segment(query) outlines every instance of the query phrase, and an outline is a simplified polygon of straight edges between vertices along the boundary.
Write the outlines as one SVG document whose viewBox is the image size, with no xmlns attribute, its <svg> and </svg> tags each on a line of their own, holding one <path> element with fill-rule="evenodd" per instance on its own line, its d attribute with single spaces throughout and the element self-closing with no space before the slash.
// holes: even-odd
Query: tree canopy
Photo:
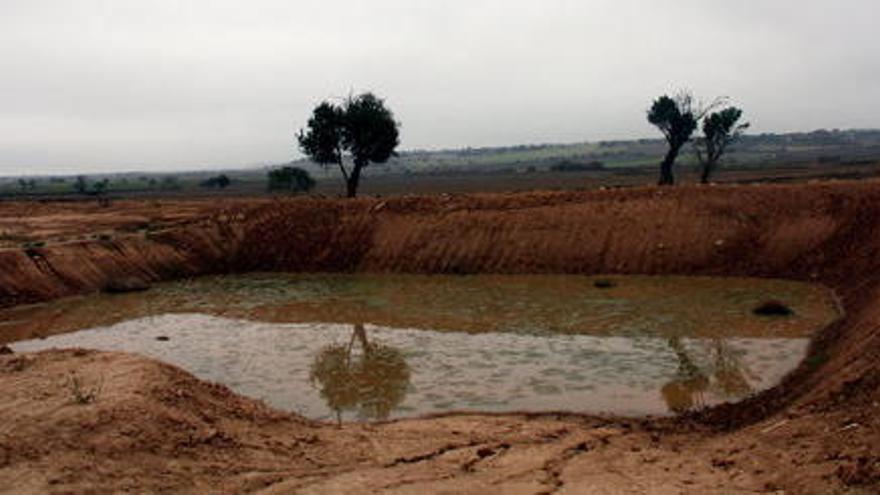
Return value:
<svg viewBox="0 0 880 495">
<path fill-rule="evenodd" d="M 307 124 L 308 132 L 301 130 L 298 136 L 299 148 L 314 161 L 322 165 L 342 163 L 342 146 L 344 122 L 344 109 L 326 101 L 319 104 L 314 110 L 312 115 Z"/>
</svg>

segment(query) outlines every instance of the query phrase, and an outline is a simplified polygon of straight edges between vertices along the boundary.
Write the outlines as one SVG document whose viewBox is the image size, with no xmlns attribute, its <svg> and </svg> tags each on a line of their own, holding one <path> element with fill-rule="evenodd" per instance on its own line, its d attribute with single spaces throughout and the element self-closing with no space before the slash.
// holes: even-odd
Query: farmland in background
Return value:
<svg viewBox="0 0 880 495">
<path fill-rule="evenodd" d="M 660 138 L 561 144 L 545 144 L 447 150 L 415 150 L 402 152 L 386 164 L 370 166 L 366 171 L 361 192 L 367 194 L 494 192 L 539 189 L 582 189 L 651 183 L 655 179 L 657 165 L 666 149 Z M 826 178 L 859 178 L 880 175 L 880 130 L 820 130 L 808 133 L 746 135 L 726 156 L 716 179 L 720 182 L 779 182 Z M 279 164 L 221 170 L 150 173 L 93 174 L 86 177 L 90 184 L 106 180 L 108 197 L 235 195 L 268 194 L 266 172 Z M 0 178 L 0 198 L 83 197 L 74 190 L 76 176 L 19 176 Z M 337 195 L 344 186 L 335 168 L 324 169 L 305 160 L 291 162 L 309 171 L 317 181 L 316 194 Z M 685 151 L 678 162 L 679 173 L 685 182 L 696 180 L 696 161 L 689 149 Z M 232 179 L 229 188 L 205 187 L 205 181 L 222 173 Z"/>
</svg>

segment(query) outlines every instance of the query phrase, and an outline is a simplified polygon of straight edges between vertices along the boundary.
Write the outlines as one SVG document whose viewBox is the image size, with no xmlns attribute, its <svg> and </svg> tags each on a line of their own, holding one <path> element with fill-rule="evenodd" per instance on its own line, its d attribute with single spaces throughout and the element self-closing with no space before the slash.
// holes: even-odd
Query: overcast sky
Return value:
<svg viewBox="0 0 880 495">
<path fill-rule="evenodd" d="M 501 145 L 659 136 L 645 121 L 644 113 L 653 97 L 685 87 L 706 98 L 726 94 L 744 108 L 755 132 L 880 126 L 880 3 L 876 0 L 679 0 L 662 2 L 654 0 L 239 0 L 0 0 L 0 174 L 73 173 L 83 171 L 196 169 L 286 161 L 298 156 L 292 137 L 319 100 L 370 90 L 384 97 L 402 124 L 402 149 Z"/>
</svg>

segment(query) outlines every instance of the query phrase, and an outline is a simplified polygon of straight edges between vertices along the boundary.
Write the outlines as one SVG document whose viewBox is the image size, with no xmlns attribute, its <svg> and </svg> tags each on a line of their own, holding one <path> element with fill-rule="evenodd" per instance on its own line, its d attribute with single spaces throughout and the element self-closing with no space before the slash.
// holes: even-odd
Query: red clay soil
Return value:
<svg viewBox="0 0 880 495">
<path fill-rule="evenodd" d="M 297 199 L 266 204 L 223 206 L 209 216 L 194 215 L 186 224 L 143 232 L 117 232 L 110 238 L 0 250 L 0 306 L 98 290 L 121 277 L 152 281 L 199 274 L 254 270 L 461 273 L 687 274 L 757 276 L 815 281 L 835 289 L 846 316 L 816 337 L 806 361 L 779 386 L 743 403 L 719 407 L 697 416 L 673 419 L 637 420 L 549 414 L 459 415 L 340 427 L 315 423 L 271 409 L 161 363 L 125 354 L 67 351 L 0 356 L 0 489 L 13 493 L 137 491 L 299 493 L 716 493 L 761 492 L 810 493 L 880 493 L 880 182 L 842 182 L 806 185 L 652 188 L 583 192 L 339 200 Z M 73 371 L 82 385 L 78 391 L 70 376 Z"/>
</svg>

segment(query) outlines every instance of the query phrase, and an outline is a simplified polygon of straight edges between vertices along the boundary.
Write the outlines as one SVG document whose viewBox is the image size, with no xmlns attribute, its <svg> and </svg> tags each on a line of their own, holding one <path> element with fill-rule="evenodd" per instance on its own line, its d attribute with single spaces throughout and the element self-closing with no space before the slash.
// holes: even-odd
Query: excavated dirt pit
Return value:
<svg viewBox="0 0 880 495">
<path fill-rule="evenodd" d="M 70 348 L 133 352 L 176 365 L 203 379 L 224 384 L 234 391 L 276 407 L 319 420 L 377 420 L 465 410 L 477 412 L 554 411 L 635 416 L 686 413 L 726 401 L 736 401 L 773 386 L 805 357 L 810 337 L 838 316 L 832 294 L 820 286 L 790 281 L 741 278 L 679 277 L 310 275 L 257 274 L 204 278 L 160 284 L 147 293 L 86 296 L 0 312 L 0 335 L 23 335 L 32 327 L 54 336 L 16 342 L 10 347 L 17 352 Z M 783 301 L 794 313 L 781 318 L 755 315 L 753 310 L 766 301 Z"/>
<path fill-rule="evenodd" d="M 0 307 L 5 308 L 0 356 L 0 493 L 473 493 L 670 493 L 878 494 L 880 474 L 880 181 L 789 185 L 640 188 L 586 192 L 544 192 L 339 200 L 315 198 L 191 202 L 116 202 L 109 211 L 91 204 L 0 202 L 0 213 L 14 237 L 0 252 Z M 365 340 L 413 353 L 394 339 L 409 333 L 440 338 L 627 338 L 631 335 L 506 332 L 471 333 L 468 322 L 503 322 L 509 302 L 456 319 L 443 314 L 443 299 L 403 290 L 422 310 L 406 321 L 368 305 L 368 318 L 353 319 L 334 303 L 341 318 L 327 320 L 320 306 L 300 322 L 285 318 L 285 311 L 256 311 L 227 298 L 220 313 L 183 305 L 156 313 L 130 309 L 163 293 L 163 282 L 209 275 L 251 272 L 317 273 L 321 272 L 462 275 L 568 274 L 594 283 L 600 274 L 725 277 L 722 288 L 741 277 L 791 280 L 835 290 L 842 316 L 820 330 L 790 337 L 810 339 L 805 358 L 775 386 L 759 392 L 760 383 L 744 399 L 691 413 L 644 419 L 624 416 L 533 412 L 444 414 L 380 421 L 315 421 L 256 401 L 177 367 L 138 354 L 74 349 L 11 353 L 2 345 L 82 330 L 111 333 L 106 327 L 197 316 L 176 335 L 169 330 L 127 339 L 165 352 L 185 342 L 184 334 L 217 323 L 226 336 L 231 323 L 288 337 L 291 328 L 310 328 L 319 323 L 337 334 L 326 343 L 353 344 L 355 363 L 363 356 L 356 323 L 362 320 Z M 710 401 L 719 383 L 742 383 L 735 373 L 715 373 L 713 338 L 683 336 L 679 346 L 703 375 L 672 387 L 686 407 Z M 418 359 L 409 356 L 406 396 L 388 415 L 417 415 L 398 407 L 418 396 Z M 152 292 L 108 298 L 88 295 L 109 288 L 152 284 Z M 674 363 L 656 369 L 679 371 L 681 362 L 668 334 L 652 337 Z M 701 321 L 720 312 L 688 295 L 682 304 Z M 344 420 L 359 419 L 361 395 L 341 395 Z M 183 295 L 209 292 L 198 277 L 192 284 L 176 281 Z M 216 341 L 226 351 L 252 349 L 236 340 Z M 299 380 L 295 385 L 319 398 L 320 384 Z M 796 298 L 773 294 L 782 303 L 804 316 Z M 314 417 L 337 418 L 322 398 Z M 597 293 L 609 298 L 628 284 L 614 283 Z M 666 377 L 645 394 L 662 399 Z M 280 350 L 260 344 L 257 356 Z M 731 337 L 769 339 L 757 332 Z"/>
</svg>

